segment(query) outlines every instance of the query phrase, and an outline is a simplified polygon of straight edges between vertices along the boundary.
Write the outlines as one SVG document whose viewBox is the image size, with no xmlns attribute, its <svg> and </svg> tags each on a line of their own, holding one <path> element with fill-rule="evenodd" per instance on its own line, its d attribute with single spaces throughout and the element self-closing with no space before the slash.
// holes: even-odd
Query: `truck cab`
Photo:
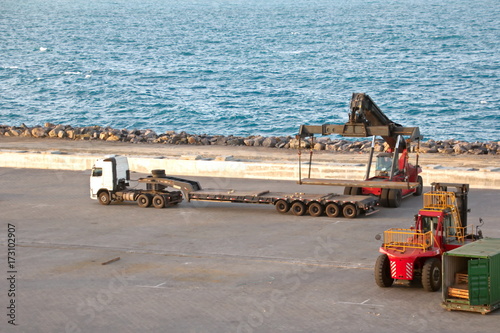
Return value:
<svg viewBox="0 0 500 333">
<path fill-rule="evenodd" d="M 90 197 L 93 199 L 97 199 L 100 192 L 106 191 L 107 192 L 115 192 L 123 189 L 129 185 L 130 175 L 128 160 L 126 156 L 110 155 L 98 160 L 93 165 L 90 178 Z"/>
</svg>

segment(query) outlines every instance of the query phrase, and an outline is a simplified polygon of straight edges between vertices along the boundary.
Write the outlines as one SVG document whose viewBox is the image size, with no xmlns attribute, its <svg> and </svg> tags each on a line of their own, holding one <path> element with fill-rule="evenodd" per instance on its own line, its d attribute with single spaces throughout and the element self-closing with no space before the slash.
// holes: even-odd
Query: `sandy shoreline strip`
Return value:
<svg viewBox="0 0 500 333">
<path fill-rule="evenodd" d="M 148 172 L 152 169 L 163 168 L 171 175 L 247 178 L 298 180 L 298 150 L 257 147 L 211 145 L 207 146 L 189 145 L 179 145 L 115 142 L 84 140 L 79 141 L 44 138 L 0 137 L 0 167 L 79 170 L 88 170 L 96 158 L 111 154 L 125 155 L 130 157 L 131 169 L 138 172 Z M 424 182 L 428 185 L 431 181 L 452 182 L 468 182 L 474 187 L 485 188 L 500 188 L 500 155 L 459 155 L 420 153 L 419 162 L 423 169 Z M 328 151 L 313 151 L 312 177 L 321 178 L 362 179 L 368 155 L 364 153 L 343 153 Z M 310 149 L 303 149 L 301 157 L 303 162 L 308 162 Z M 302 177 L 308 172 L 308 165 L 303 163 Z M 411 156 L 413 163 L 416 156 Z"/>
</svg>

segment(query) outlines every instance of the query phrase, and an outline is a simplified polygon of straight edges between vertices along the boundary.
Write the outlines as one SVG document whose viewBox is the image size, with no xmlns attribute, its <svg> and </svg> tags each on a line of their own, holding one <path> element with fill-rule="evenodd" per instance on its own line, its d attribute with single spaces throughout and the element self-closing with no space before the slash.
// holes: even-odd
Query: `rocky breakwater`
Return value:
<svg viewBox="0 0 500 333">
<path fill-rule="evenodd" d="M 368 152 L 371 146 L 371 140 L 352 141 L 341 139 L 332 139 L 328 137 L 319 137 L 313 139 L 298 139 L 293 136 L 280 137 L 274 136 L 252 136 L 244 137 L 236 136 L 210 135 L 204 134 L 200 135 L 183 132 L 167 131 L 161 134 L 149 129 L 116 129 L 108 127 L 95 126 L 75 127 L 68 125 L 58 125 L 47 123 L 42 126 L 29 127 L 23 124 L 19 126 L 0 125 L 0 136 L 15 137 L 54 138 L 69 140 L 94 140 L 127 142 L 139 144 L 203 145 L 246 146 L 263 147 L 279 149 L 297 149 L 297 148 L 357 153 Z M 500 142 L 495 141 L 483 142 L 468 142 L 456 140 L 439 141 L 430 139 L 420 143 L 419 151 L 423 153 L 447 154 L 500 155 Z M 379 152 L 387 150 L 387 145 L 380 139 L 376 139 L 375 150 Z M 416 152 L 417 146 L 412 142 L 411 150 Z"/>
</svg>

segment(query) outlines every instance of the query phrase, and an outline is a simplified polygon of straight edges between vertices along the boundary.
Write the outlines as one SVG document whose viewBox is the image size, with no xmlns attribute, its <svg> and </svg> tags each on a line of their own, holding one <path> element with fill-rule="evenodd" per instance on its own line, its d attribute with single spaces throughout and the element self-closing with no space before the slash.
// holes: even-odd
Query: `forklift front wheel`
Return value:
<svg viewBox="0 0 500 333">
<path fill-rule="evenodd" d="M 383 189 L 381 190 L 380 201 L 380 205 L 383 207 L 389 207 L 388 198 L 389 189 Z"/>
<path fill-rule="evenodd" d="M 425 261 L 422 271 L 422 284 L 423 288 L 427 291 L 432 292 L 438 291 L 441 287 L 441 261 L 436 258 L 430 258 Z"/>
<path fill-rule="evenodd" d="M 390 264 L 390 260 L 386 254 L 381 254 L 377 259 L 375 264 L 374 275 L 376 284 L 380 287 L 384 288 L 391 287 L 394 281 L 395 280 L 391 277 Z"/>
<path fill-rule="evenodd" d="M 402 197 L 402 191 L 399 189 L 390 189 L 388 193 L 388 206 L 393 208 L 397 208 L 401 205 Z"/>
<path fill-rule="evenodd" d="M 417 179 L 417 181 L 419 184 L 415 190 L 416 191 L 412 194 L 415 196 L 421 196 L 423 192 L 423 178 L 420 176 L 418 176 Z"/>
</svg>

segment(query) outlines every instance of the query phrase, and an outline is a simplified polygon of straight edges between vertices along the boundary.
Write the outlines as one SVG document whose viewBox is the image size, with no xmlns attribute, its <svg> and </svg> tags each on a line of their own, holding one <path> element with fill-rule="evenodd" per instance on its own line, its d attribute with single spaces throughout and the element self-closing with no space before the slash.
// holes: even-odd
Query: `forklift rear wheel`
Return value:
<svg viewBox="0 0 500 333">
<path fill-rule="evenodd" d="M 152 200 L 152 203 L 155 208 L 164 208 L 165 206 L 166 201 L 164 196 L 160 195 L 155 195 Z"/>
<path fill-rule="evenodd" d="M 351 193 L 352 187 L 345 187 L 344 190 L 344 195 L 350 195 Z"/>
<path fill-rule="evenodd" d="M 425 261 L 422 271 L 422 284 L 423 288 L 427 291 L 432 292 L 438 291 L 441 287 L 441 263 L 439 259 L 435 258 L 430 258 Z"/>
<path fill-rule="evenodd" d="M 332 202 L 332 203 L 327 204 L 325 208 L 325 211 L 328 217 L 337 217 L 340 215 L 341 211 L 339 206 L 338 205 L 338 204 Z"/>
<path fill-rule="evenodd" d="M 290 209 L 290 205 L 287 201 L 279 199 L 275 204 L 276 210 L 280 213 L 287 213 Z"/>
<path fill-rule="evenodd" d="M 146 208 L 150 206 L 152 202 L 151 196 L 148 194 L 142 194 L 138 196 L 137 201 L 139 207 Z"/>
<path fill-rule="evenodd" d="M 402 191 L 399 189 L 390 189 L 388 193 L 388 206 L 394 208 L 396 208 L 400 206 L 401 205 L 402 197 Z"/>
<path fill-rule="evenodd" d="M 105 191 L 103 191 L 99 193 L 98 198 L 99 203 L 103 205 L 109 205 L 111 202 L 109 192 Z"/>
<path fill-rule="evenodd" d="M 386 254 L 381 254 L 377 259 L 375 264 L 374 275 L 376 284 L 380 287 L 384 288 L 392 286 L 394 280 L 391 276 L 390 267 L 390 260 Z"/>
<path fill-rule="evenodd" d="M 291 207 L 291 210 L 293 214 L 297 216 L 301 216 L 305 214 L 307 210 L 306 205 L 303 203 L 298 201 L 294 203 L 293 203 Z"/>
<path fill-rule="evenodd" d="M 314 202 L 310 204 L 308 210 L 310 215 L 314 217 L 318 217 L 324 214 L 324 209 L 325 209 L 323 205 L 317 202 Z"/>
<path fill-rule="evenodd" d="M 358 215 L 358 211 L 355 205 L 351 203 L 347 203 L 349 204 L 345 204 L 343 208 L 343 213 L 344 217 L 349 218 L 354 218 Z"/>
</svg>

